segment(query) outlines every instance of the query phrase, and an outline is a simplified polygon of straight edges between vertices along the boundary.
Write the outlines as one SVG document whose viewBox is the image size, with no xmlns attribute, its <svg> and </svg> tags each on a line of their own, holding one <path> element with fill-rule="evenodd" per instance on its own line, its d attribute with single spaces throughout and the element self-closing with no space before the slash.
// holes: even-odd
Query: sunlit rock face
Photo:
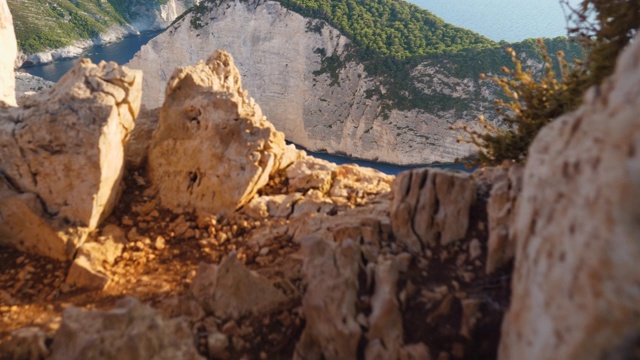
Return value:
<svg viewBox="0 0 640 360">
<path fill-rule="evenodd" d="M 4 220 L 0 225 L 0 238 L 3 243 L 57 259 L 68 259 L 84 240 L 112 210 L 118 200 L 124 163 L 124 143 L 133 127 L 140 105 L 142 72 L 103 62 L 96 65 L 85 59 L 81 61 L 52 88 L 27 99 L 23 107 L 0 110 L 0 163 L 2 167 L 1 181 L 0 212 Z"/>
<path fill-rule="evenodd" d="M 194 210 L 225 214 L 234 210 L 248 202 L 276 171 L 287 166 L 295 158 L 287 155 L 298 152 L 292 147 L 285 144 L 284 135 L 276 130 L 272 124 L 266 120 L 260 108 L 242 87 L 240 76 L 230 55 L 225 52 L 217 51 L 205 63 L 201 62 L 194 66 L 177 69 L 169 81 L 166 92 L 167 96 L 161 111 L 158 128 L 154 133 L 149 152 L 149 174 L 154 185 L 158 187 L 161 204 L 175 211 Z"/>
<path fill-rule="evenodd" d="M 584 103 L 579 109 L 558 119 L 541 130 L 530 148 L 513 226 L 516 239 L 515 266 L 511 307 L 502 328 L 500 359 L 622 359 L 636 357 L 640 328 L 640 269 L 638 265 L 640 249 L 640 116 L 640 45 L 637 38 L 621 55 L 614 74 L 599 87 L 590 89 L 585 96 Z"/>
</svg>

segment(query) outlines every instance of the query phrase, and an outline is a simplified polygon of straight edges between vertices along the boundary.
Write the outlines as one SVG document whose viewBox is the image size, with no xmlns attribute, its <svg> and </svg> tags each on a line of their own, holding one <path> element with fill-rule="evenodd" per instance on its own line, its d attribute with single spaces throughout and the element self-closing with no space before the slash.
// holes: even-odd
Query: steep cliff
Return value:
<svg viewBox="0 0 640 360">
<path fill-rule="evenodd" d="M 114 42 L 128 35 L 136 34 L 143 31 L 164 29 L 188 8 L 197 3 L 199 0 L 139 0 L 131 1 L 113 0 L 96 2 L 87 0 L 59 0 L 43 2 L 38 0 L 7 0 L 14 18 L 17 40 L 22 54 L 17 63 L 19 65 L 23 63 L 34 64 L 47 63 L 60 58 L 78 57 L 83 50 L 91 46 Z"/>
<path fill-rule="evenodd" d="M 344 59 L 344 65 L 334 73 L 322 71 L 328 58 L 335 57 L 342 59 L 348 54 L 351 41 L 334 28 L 324 25 L 312 30 L 316 22 L 286 9 L 275 1 L 225 1 L 218 6 L 211 7 L 202 19 L 211 19 L 196 31 L 190 24 L 198 14 L 191 13 L 142 49 L 128 65 L 145 71 L 145 90 L 143 104 L 149 108 L 158 107 L 164 97 L 164 84 L 174 68 L 204 58 L 214 49 L 225 49 L 232 53 L 249 89 L 273 123 L 286 134 L 287 139 L 312 150 L 326 150 L 332 153 L 343 153 L 356 157 L 394 163 L 425 163 L 435 161 L 450 161 L 467 153 L 468 148 L 458 144 L 447 128 L 454 119 L 438 117 L 420 110 L 404 111 L 392 110 L 382 117 L 382 99 L 369 96 L 369 92 L 380 85 L 376 79 L 367 75 L 362 64 Z"/>
<path fill-rule="evenodd" d="M 257 0 L 218 0 L 204 2 L 140 50 L 128 65 L 145 71 L 145 89 L 143 105 L 150 109 L 160 107 L 165 82 L 175 67 L 193 63 L 216 49 L 225 49 L 233 55 L 250 91 L 273 123 L 286 134 L 287 139 L 311 150 L 323 150 L 359 158 L 402 164 L 421 164 L 440 161 L 447 162 L 468 155 L 470 146 L 457 143 L 455 133 L 448 128 L 459 120 L 473 121 L 477 115 L 492 113 L 491 102 L 498 92 L 491 82 L 477 79 L 480 72 L 497 73 L 502 65 L 510 64 L 499 44 L 475 46 L 446 53 L 433 53 L 414 60 L 399 62 L 394 66 L 369 62 L 359 46 L 341 32 L 322 20 L 306 17 L 283 6 L 285 2 Z M 527 57 L 533 63 L 537 62 L 534 57 Z"/>
</svg>

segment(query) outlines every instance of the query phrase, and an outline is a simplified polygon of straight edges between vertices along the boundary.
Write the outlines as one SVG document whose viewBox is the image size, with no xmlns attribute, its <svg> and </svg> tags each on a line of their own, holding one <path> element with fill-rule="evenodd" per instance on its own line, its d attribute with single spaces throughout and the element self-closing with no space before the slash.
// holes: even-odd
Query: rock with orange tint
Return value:
<svg viewBox="0 0 640 360">
<path fill-rule="evenodd" d="M 0 174 L 4 183 L 0 188 L 0 211 L 7 220 L 0 223 L 0 243 L 61 260 L 68 259 L 91 231 L 111 212 L 119 198 L 124 159 L 124 144 L 132 128 L 140 106 L 142 72 L 103 62 L 97 65 L 84 58 L 52 88 L 25 100 L 24 107 L 0 109 Z M 33 237 L 35 229 L 42 234 Z M 28 218 L 30 224 L 23 224 Z"/>
<path fill-rule="evenodd" d="M 237 260 L 235 254 L 228 256 L 218 265 L 201 264 L 192 283 L 191 292 L 200 303 L 205 311 L 221 318 L 232 318 L 236 319 L 248 315 L 256 315 L 275 310 L 289 300 L 265 278 L 256 273 L 251 271 L 244 265 Z"/>
<path fill-rule="evenodd" d="M 225 215 L 245 204 L 268 182 L 270 176 L 296 159 L 297 151 L 290 145 L 285 145 L 284 134 L 276 130 L 264 116 L 260 108 L 243 88 L 238 70 L 235 66 L 231 55 L 223 51 L 217 51 L 205 62 L 200 62 L 194 66 L 178 68 L 168 82 L 165 101 L 159 115 L 159 123 L 150 145 L 148 167 L 152 183 L 158 189 L 161 205 L 176 212 L 195 210 Z"/>
<path fill-rule="evenodd" d="M 84 310 L 74 307 L 69 308 L 64 311 L 61 324 L 54 337 L 51 349 L 50 360 L 120 359 L 138 359 L 171 360 L 175 359 L 196 360 L 204 359 L 197 352 L 189 325 L 185 320 L 179 318 L 168 320 L 161 317 L 155 310 L 133 298 L 124 298 L 116 303 L 115 309 L 109 311 L 97 310 Z"/>
</svg>

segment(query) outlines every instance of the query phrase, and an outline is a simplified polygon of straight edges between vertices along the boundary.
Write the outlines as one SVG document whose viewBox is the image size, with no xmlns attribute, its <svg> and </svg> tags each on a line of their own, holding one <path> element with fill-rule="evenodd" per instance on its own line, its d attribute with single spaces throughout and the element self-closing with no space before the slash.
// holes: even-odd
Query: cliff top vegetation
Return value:
<svg viewBox="0 0 640 360">
<path fill-rule="evenodd" d="M 30 0 L 24 1 L 8 0 L 8 4 L 13 16 L 18 46 L 22 52 L 29 54 L 70 45 L 75 41 L 94 37 L 107 30 L 107 28 L 115 24 L 125 24 L 125 19 L 112 3 L 117 3 L 117 0 L 103 1 L 79 0 L 75 1 L 63 0 Z"/>
</svg>

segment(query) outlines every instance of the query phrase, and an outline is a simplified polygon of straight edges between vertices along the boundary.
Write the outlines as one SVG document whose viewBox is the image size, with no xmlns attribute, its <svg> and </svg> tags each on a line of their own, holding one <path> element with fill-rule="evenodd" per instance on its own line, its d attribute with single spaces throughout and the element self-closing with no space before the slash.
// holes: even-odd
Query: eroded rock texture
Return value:
<svg viewBox="0 0 640 360">
<path fill-rule="evenodd" d="M 456 173 L 433 169 L 421 169 L 400 173 L 393 185 L 393 201 L 391 207 L 392 226 L 397 237 L 407 245 L 411 251 L 418 253 L 424 248 L 438 244 L 445 245 L 464 238 L 467 232 L 471 206 L 476 202 L 476 187 L 475 180 L 468 174 Z"/>
<path fill-rule="evenodd" d="M 640 269 L 637 264 L 640 256 L 640 121 L 640 44 L 637 39 L 619 57 L 615 74 L 600 86 L 589 91 L 582 106 L 576 111 L 560 118 L 543 129 L 532 144 L 524 173 L 523 188 L 515 219 L 516 249 L 512 304 L 503 326 L 500 359 L 636 359 L 640 335 Z"/>
<path fill-rule="evenodd" d="M 226 258 L 217 266 L 205 264 L 201 264 L 191 287 L 191 291 L 198 300 L 204 310 L 222 318 L 232 318 L 236 319 L 250 314 L 257 315 L 272 311 L 288 300 L 283 294 L 271 285 L 267 279 L 251 271 L 236 259 L 235 253 Z"/>
<path fill-rule="evenodd" d="M 126 298 L 116 302 L 116 308 L 110 311 L 94 310 L 88 311 L 73 307 L 68 309 L 64 312 L 61 325 L 53 340 L 50 357 L 52 360 L 93 359 L 148 359 L 158 360 L 181 359 L 190 360 L 203 359 L 195 349 L 188 324 L 182 319 L 176 319 L 168 320 L 164 319 L 153 309 L 133 298 Z"/>
<path fill-rule="evenodd" d="M 267 183 L 270 175 L 294 160 L 296 151 L 284 143 L 284 135 L 273 127 L 262 114 L 260 107 L 250 98 L 242 87 L 240 76 L 229 53 L 217 50 L 205 63 L 201 62 L 194 66 L 177 69 L 169 81 L 166 90 L 166 98 L 160 114 L 160 121 L 149 150 L 149 172 L 151 180 L 158 189 L 162 205 L 175 211 L 188 210 L 199 210 L 223 214 L 234 210 L 249 201 L 258 190 Z"/>
<path fill-rule="evenodd" d="M 0 224 L 0 242 L 14 246 L 20 249 L 59 259 L 67 259 L 85 238 L 113 208 L 118 197 L 123 168 L 124 145 L 139 110 L 141 90 L 141 72 L 105 62 L 96 65 L 85 59 L 81 61 L 52 88 L 27 100 L 24 107 L 5 109 L 0 112 L 0 164 L 1 168 L 0 213 L 4 220 Z"/>
</svg>

